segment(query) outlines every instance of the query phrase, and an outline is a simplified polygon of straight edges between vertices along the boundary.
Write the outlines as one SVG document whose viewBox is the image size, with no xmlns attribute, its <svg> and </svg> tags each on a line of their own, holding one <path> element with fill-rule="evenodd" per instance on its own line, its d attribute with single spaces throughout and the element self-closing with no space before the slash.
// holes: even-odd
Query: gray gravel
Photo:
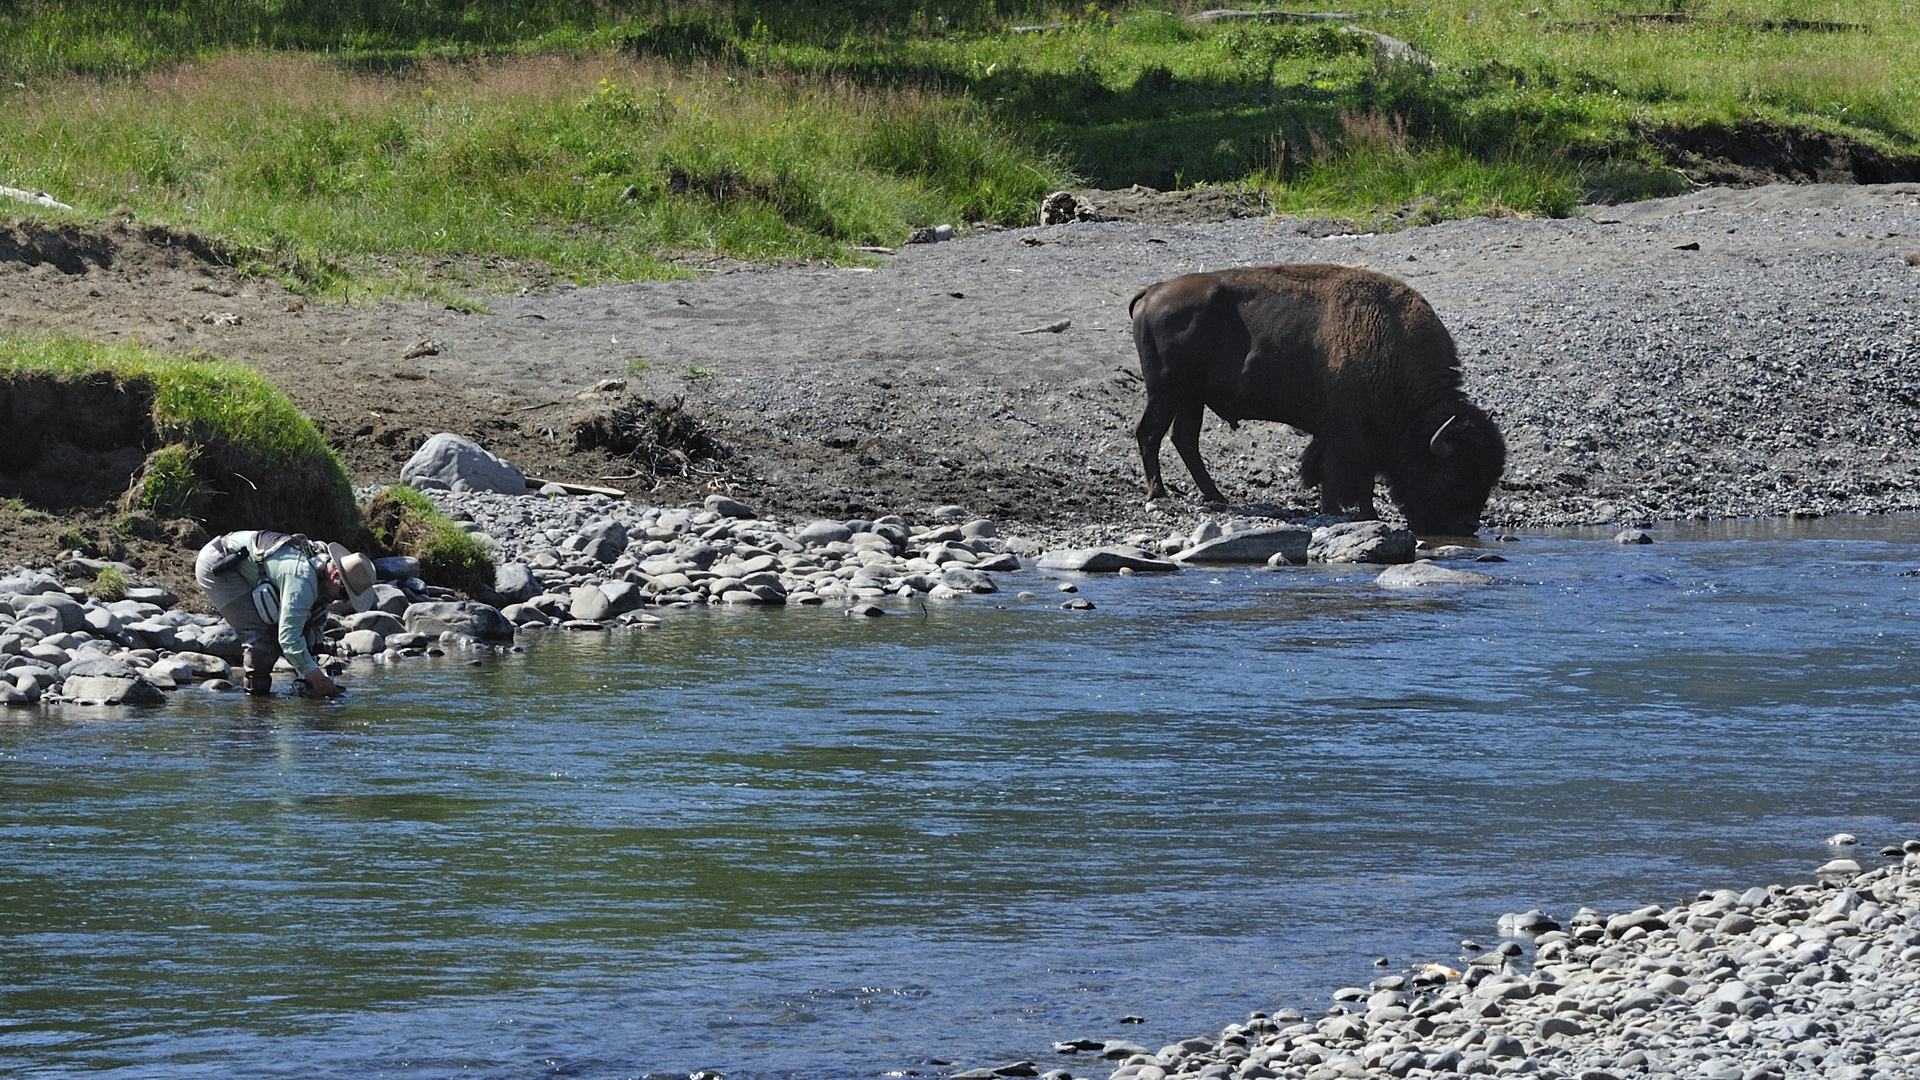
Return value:
<svg viewBox="0 0 1920 1080">
<path fill-rule="evenodd" d="M 620 355 L 646 359 L 629 392 L 685 401 L 744 453 L 740 496 L 772 510 L 863 517 L 951 502 L 1003 522 L 1085 526 L 1091 538 L 1185 523 L 1146 513 L 1131 430 L 1143 401 L 1124 307 L 1138 287 L 1183 272 L 1252 263 L 1326 261 L 1401 275 L 1428 297 L 1461 344 L 1468 391 L 1504 425 L 1511 465 L 1486 514 L 1487 527 L 1625 523 L 1640 519 L 1903 511 L 1920 507 L 1920 436 L 1912 418 L 1920 396 L 1920 271 L 1901 258 L 1920 251 L 1920 184 L 1717 189 L 1560 220 L 1472 219 L 1383 235 L 1312 237 L 1284 218 L 1190 225 L 1090 223 L 990 233 L 908 248 L 870 268 L 804 267 L 533 295 L 505 301 L 483 329 L 499 342 L 460 342 L 461 322 L 448 320 L 450 345 L 481 384 L 529 401 L 624 370 Z M 1307 504 L 1294 485 L 1302 438 L 1278 425 L 1252 424 L 1235 433 L 1210 420 L 1202 445 L 1231 499 L 1301 512 Z M 1178 519 L 1192 504 L 1179 499 L 1163 510 Z M 1169 474 L 1184 488 L 1184 471 L 1169 453 Z M 1022 334 L 1067 320 L 1066 330 Z"/>
<path fill-rule="evenodd" d="M 1501 946 L 1335 991 L 1323 1015 L 1255 1012 L 1245 1021 L 1154 1050 L 1121 1040 L 1079 1039 L 1054 1045 L 1056 1053 L 1101 1058 L 1103 1063 L 1041 1072 L 1030 1062 L 959 1071 L 954 1077 L 1105 1075 L 1111 1080 L 1327 1080 L 1368 1077 L 1530 1076 L 1550 1080 L 1675 1076 L 1711 1080 L 1783 1080 L 1800 1077 L 1895 1080 L 1920 1075 L 1920 840 L 1884 852 L 1893 863 L 1864 872 L 1855 857 L 1836 858 L 1799 885 L 1701 891 L 1693 902 L 1670 908 L 1655 905 L 1609 915 L 1583 908 L 1561 923 L 1539 910 L 1501 917 Z"/>
</svg>

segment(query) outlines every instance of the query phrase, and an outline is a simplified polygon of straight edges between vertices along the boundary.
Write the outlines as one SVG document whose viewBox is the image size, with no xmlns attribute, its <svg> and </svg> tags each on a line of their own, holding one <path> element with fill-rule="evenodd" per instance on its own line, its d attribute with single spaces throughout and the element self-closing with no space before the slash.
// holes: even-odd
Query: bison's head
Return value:
<svg viewBox="0 0 1920 1080">
<path fill-rule="evenodd" d="M 1467 536 L 1477 531 L 1480 514 L 1505 465 L 1505 445 L 1497 427 L 1481 410 L 1461 398 L 1432 407 L 1420 414 L 1414 428 L 1407 433 L 1388 480 L 1392 496 L 1405 515 L 1412 530 L 1422 535 Z"/>
</svg>

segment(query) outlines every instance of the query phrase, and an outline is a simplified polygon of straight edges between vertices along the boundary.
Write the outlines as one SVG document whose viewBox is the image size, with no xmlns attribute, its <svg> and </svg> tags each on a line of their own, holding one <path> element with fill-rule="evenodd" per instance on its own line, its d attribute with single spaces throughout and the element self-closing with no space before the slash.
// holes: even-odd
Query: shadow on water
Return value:
<svg viewBox="0 0 1920 1080">
<path fill-rule="evenodd" d="M 0 971 L 0 1059 L 26 1070 L 156 1076 L 277 1070 L 299 1060 L 305 1075 L 573 1072 L 839 1076 L 1032 1056 L 1057 1038 L 1122 1036 L 1153 1045 L 1212 1029 L 1252 1008 L 1322 1007 L 1331 988 L 1420 961 L 1445 958 L 1507 910 L 1670 903 L 1695 889 L 1803 878 L 1842 828 L 1873 846 L 1914 835 L 1920 801 L 1893 762 L 1914 760 L 1919 595 L 1920 521 L 1885 519 L 1663 528 L 1646 548 L 1564 533 L 1499 546 L 1496 586 L 1408 595 L 1377 588 L 1366 570 L 1194 570 L 1167 576 L 1076 580 L 1095 611 L 1062 611 L 1045 575 L 1008 576 L 1005 593 L 860 620 L 823 610 L 686 612 L 647 632 L 535 637 L 525 653 L 364 669 L 343 704 L 182 696 L 167 709 L 0 723 Z"/>
</svg>

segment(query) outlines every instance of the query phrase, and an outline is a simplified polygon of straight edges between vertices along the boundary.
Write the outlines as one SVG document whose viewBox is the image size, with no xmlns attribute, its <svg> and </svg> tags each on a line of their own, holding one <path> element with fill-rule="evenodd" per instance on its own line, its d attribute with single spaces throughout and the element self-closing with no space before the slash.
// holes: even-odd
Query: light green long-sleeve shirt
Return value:
<svg viewBox="0 0 1920 1080">
<path fill-rule="evenodd" d="M 295 544 L 289 544 L 265 558 L 253 560 L 278 592 L 280 603 L 276 637 L 281 653 L 299 676 L 304 677 L 318 667 L 311 655 L 308 643 L 308 627 L 313 623 L 317 631 L 325 626 L 323 620 L 316 623 L 315 617 L 323 612 L 327 604 L 319 583 L 319 570 L 314 561 Z M 243 531 L 227 535 L 229 547 L 244 547 L 253 552 L 257 532 Z M 260 582 L 254 573 L 243 571 L 248 580 L 256 586 Z"/>
</svg>

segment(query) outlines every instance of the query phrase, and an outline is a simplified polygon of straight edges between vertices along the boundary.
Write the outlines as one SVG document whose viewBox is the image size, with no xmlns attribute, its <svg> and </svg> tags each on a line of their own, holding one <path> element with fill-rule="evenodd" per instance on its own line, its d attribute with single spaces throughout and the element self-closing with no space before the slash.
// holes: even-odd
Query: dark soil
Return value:
<svg viewBox="0 0 1920 1080">
<path fill-rule="evenodd" d="M 1661 128 L 1644 133 L 1643 138 L 1695 184 L 1746 187 L 1777 183 L 1881 184 L 1920 181 L 1920 154 L 1890 153 L 1843 136 L 1818 131 L 1790 129 L 1759 121 L 1742 121 L 1736 124 Z"/>
<path fill-rule="evenodd" d="M 1185 498 L 1149 513 L 1131 432 L 1143 402 L 1125 304 L 1143 285 L 1185 272 L 1266 262 L 1336 262 L 1396 273 L 1429 297 L 1460 343 L 1468 391 L 1504 427 L 1512 453 L 1485 520 L 1492 527 L 1614 523 L 1644 518 L 1920 509 L 1920 272 L 1900 258 L 1920 251 L 1920 186 L 1771 185 L 1602 209 L 1572 220 L 1473 219 L 1377 235 L 1208 207 L 1200 224 L 1120 221 L 985 232 L 844 267 L 815 264 L 710 272 L 688 279 L 489 298 L 490 314 L 419 302 L 323 307 L 223 266 L 217 250 L 121 222 L 90 231 L 17 226 L 0 239 L 0 319 L 9 333 L 59 333 L 217 355 L 256 366 L 317 420 L 361 484 L 389 481 L 428 434 L 447 429 L 476 439 L 536 477 L 621 488 L 640 501 L 678 504 L 720 491 L 787 515 L 862 516 L 956 504 L 1016 527 L 1091 535 L 1175 527 L 1198 509 Z M 1279 425 L 1208 423 L 1202 449 L 1230 499 L 1305 514 L 1313 503 L 1295 484 L 1302 438 Z M 16 510 L 0 511 L 3 561 L 46 562 L 61 530 L 111 521 L 105 508 L 27 524 Z M 1167 453 L 1168 478 L 1186 491 L 1184 469 Z"/>
</svg>

